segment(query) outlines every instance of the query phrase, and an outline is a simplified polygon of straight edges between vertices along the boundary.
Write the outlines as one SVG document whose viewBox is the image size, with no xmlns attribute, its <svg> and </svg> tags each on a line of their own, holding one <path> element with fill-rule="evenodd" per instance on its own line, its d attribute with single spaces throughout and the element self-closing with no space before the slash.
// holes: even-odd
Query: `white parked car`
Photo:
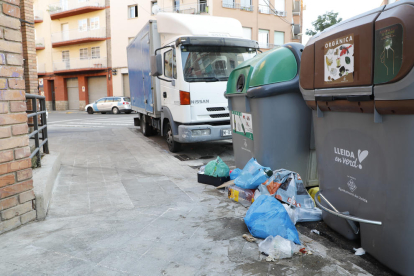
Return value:
<svg viewBox="0 0 414 276">
<path fill-rule="evenodd" d="M 98 112 L 104 114 L 108 112 L 112 112 L 114 114 L 118 114 L 122 112 L 129 114 L 132 112 L 130 98 L 128 97 L 105 97 L 98 100 L 93 103 L 86 105 L 85 110 L 88 114 L 92 114 Z"/>
</svg>

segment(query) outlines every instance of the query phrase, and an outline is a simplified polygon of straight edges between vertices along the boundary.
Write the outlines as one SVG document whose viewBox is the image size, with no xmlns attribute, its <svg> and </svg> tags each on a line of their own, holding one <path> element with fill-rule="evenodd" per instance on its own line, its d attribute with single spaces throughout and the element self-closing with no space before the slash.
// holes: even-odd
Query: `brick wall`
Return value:
<svg viewBox="0 0 414 276">
<path fill-rule="evenodd" d="M 10 230 L 35 219 L 36 217 L 36 212 L 33 207 L 35 198 L 33 190 L 33 186 L 29 144 L 27 119 L 25 97 L 25 90 L 23 63 L 22 53 L 23 53 L 21 29 L 21 23 L 19 19 L 21 13 L 19 0 L 6 0 L 0 2 L 1 9 L 0 16 L 0 233 Z"/>
<path fill-rule="evenodd" d="M 23 58 L 25 59 L 24 68 L 24 76 L 26 89 L 26 93 L 34 94 L 38 94 L 38 83 L 37 66 L 36 57 L 35 38 L 34 17 L 33 4 L 34 0 L 12 0 L 9 2 L 16 2 L 20 1 L 21 15 L 21 19 L 22 19 L 28 22 L 22 22 L 21 34 L 23 45 Z"/>
</svg>

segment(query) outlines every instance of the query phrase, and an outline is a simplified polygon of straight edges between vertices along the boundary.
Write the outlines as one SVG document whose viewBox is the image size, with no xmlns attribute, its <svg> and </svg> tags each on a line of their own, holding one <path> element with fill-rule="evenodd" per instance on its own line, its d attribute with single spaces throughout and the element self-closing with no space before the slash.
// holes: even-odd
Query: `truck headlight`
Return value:
<svg viewBox="0 0 414 276">
<path fill-rule="evenodd" d="M 192 134 L 193 138 L 195 136 L 207 136 L 211 134 L 211 130 L 209 129 L 195 129 L 197 130 L 192 130 Z"/>
</svg>

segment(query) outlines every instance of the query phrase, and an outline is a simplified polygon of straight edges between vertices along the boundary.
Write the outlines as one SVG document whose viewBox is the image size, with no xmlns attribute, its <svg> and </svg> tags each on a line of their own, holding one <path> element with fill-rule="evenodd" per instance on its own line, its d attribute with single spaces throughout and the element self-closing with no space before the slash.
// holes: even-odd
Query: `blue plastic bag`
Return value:
<svg viewBox="0 0 414 276">
<path fill-rule="evenodd" d="M 264 170 L 269 170 L 270 172 L 270 168 L 261 166 L 255 158 L 251 158 L 245 166 L 240 174 L 235 180 L 235 185 L 241 188 L 246 189 L 256 189 L 261 183 L 265 182 L 268 178 L 268 177 Z"/>
<path fill-rule="evenodd" d="M 256 199 L 247 212 L 244 220 L 249 231 L 254 237 L 264 239 L 270 236 L 276 236 L 278 235 L 284 238 L 301 245 L 298 233 L 288 214 L 282 204 L 272 196 L 261 195 Z"/>
<path fill-rule="evenodd" d="M 235 179 L 235 185 L 241 188 L 246 189 L 255 189 L 262 183 L 266 181 L 268 177 L 267 175 L 262 168 L 259 168 L 255 174 L 252 174 L 246 171 L 242 171 L 240 175 Z"/>
<path fill-rule="evenodd" d="M 233 180 L 237 178 L 240 174 L 242 171 L 241 169 L 237 168 L 233 170 L 230 174 L 230 179 Z"/>
</svg>

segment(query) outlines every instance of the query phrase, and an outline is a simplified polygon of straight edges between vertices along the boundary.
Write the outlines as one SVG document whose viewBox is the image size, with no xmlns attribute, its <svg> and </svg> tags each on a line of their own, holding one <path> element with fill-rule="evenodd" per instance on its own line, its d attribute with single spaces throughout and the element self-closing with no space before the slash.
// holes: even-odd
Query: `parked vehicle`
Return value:
<svg viewBox="0 0 414 276">
<path fill-rule="evenodd" d="M 127 48 L 128 64 L 132 109 L 139 113 L 139 118 L 135 118 L 135 124 L 140 124 L 142 132 L 146 136 L 158 134 L 165 136 L 170 151 L 175 152 L 179 151 L 181 144 L 226 139 L 231 139 L 232 135 L 227 101 L 223 94 L 230 74 L 239 64 L 255 56 L 258 46 L 257 42 L 243 38 L 242 26 L 239 21 L 229 18 L 183 14 L 159 13 L 156 21 L 150 20 L 138 34 Z"/>
<path fill-rule="evenodd" d="M 122 112 L 129 114 L 132 112 L 131 106 L 131 102 L 129 97 L 105 97 L 85 106 L 85 111 L 89 114 L 91 114 L 99 112 L 103 114 L 108 113 L 106 112 L 111 112 L 114 114 L 118 114 Z"/>
</svg>

